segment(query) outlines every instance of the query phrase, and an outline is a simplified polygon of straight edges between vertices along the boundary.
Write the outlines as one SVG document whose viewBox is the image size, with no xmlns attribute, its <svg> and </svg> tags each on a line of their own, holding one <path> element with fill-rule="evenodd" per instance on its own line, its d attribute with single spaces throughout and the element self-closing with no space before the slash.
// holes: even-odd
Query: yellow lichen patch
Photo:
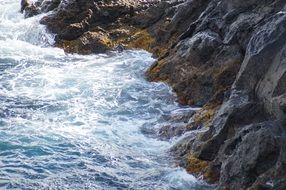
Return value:
<svg viewBox="0 0 286 190">
<path fill-rule="evenodd" d="M 112 48 L 114 46 L 114 42 L 107 36 L 101 36 L 101 38 L 99 38 L 100 42 L 110 48 Z"/>
<path fill-rule="evenodd" d="M 112 48 L 113 46 L 114 45 L 112 40 L 110 39 L 108 34 L 103 32 L 89 32 L 85 33 L 82 37 L 81 36 L 82 40 L 86 40 L 88 42 L 95 42 L 103 46 L 106 46 L 108 48 Z"/>
<path fill-rule="evenodd" d="M 57 43 L 57 47 L 59 47 L 65 50 L 65 52 L 72 53 L 88 54 L 93 53 L 101 53 L 107 50 L 112 48 L 114 44 L 107 34 L 106 34 L 102 32 L 86 32 L 80 37 L 75 40 L 67 41 L 69 40 L 63 40 Z"/>
<path fill-rule="evenodd" d="M 152 49 L 152 53 L 156 55 L 158 57 L 164 56 L 167 52 L 168 53 L 169 50 L 166 46 L 162 45 L 160 46 L 158 46 Z"/>
<path fill-rule="evenodd" d="M 210 183 L 214 183 L 219 181 L 220 175 L 221 174 L 214 172 L 209 166 L 206 171 L 205 171 L 203 175 L 204 179 L 208 181 Z"/>
<path fill-rule="evenodd" d="M 158 56 L 162 54 L 163 52 L 167 52 L 166 48 L 164 49 L 158 46 L 157 45 L 155 49 L 155 39 L 147 30 L 143 29 L 135 28 L 137 27 L 121 24 L 119 25 L 111 26 L 107 28 L 106 29 L 110 35 L 113 42 L 114 46 L 121 44 L 130 49 L 132 48 L 143 49 L 152 53 L 153 53 Z"/>
<path fill-rule="evenodd" d="M 151 81 L 163 81 L 167 82 L 169 78 L 167 75 L 161 72 L 162 67 L 167 63 L 163 60 L 160 60 L 158 61 L 151 66 L 146 72 L 147 79 Z"/>
<path fill-rule="evenodd" d="M 111 26 L 107 28 L 106 29 L 106 34 L 108 30 L 108 32 L 110 37 L 112 41 L 115 46 L 119 44 L 126 46 L 130 43 L 131 37 L 135 30 L 135 28 L 131 26 L 121 25 L 120 26 L 116 25 L 117 26 Z"/>
<path fill-rule="evenodd" d="M 65 52 L 70 53 L 78 53 L 79 51 L 80 42 L 77 40 L 72 40 L 70 41 L 66 40 L 62 40 L 56 44 L 57 47 L 62 48 Z M 89 52 L 82 52 L 83 54 L 87 54 Z"/>
<path fill-rule="evenodd" d="M 192 155 L 189 155 L 187 158 L 187 166 L 186 168 L 188 172 L 194 174 L 198 175 L 202 175 L 207 171 L 208 167 L 208 165 L 209 165 L 207 161 L 204 161 L 199 159 Z"/>
<path fill-rule="evenodd" d="M 143 49 L 147 51 L 152 52 L 152 44 L 154 43 L 154 39 L 147 30 L 141 30 L 137 31 L 131 36 L 130 41 L 127 45 L 128 48 L 138 48 Z"/>
<path fill-rule="evenodd" d="M 207 104 L 193 116 L 193 121 L 195 125 L 199 125 L 208 126 L 208 125 L 213 119 L 219 107 L 219 104 L 209 104 L 211 103 Z"/>
<path fill-rule="evenodd" d="M 201 160 L 197 158 L 192 154 L 189 154 L 187 157 L 187 164 L 186 171 L 190 173 L 199 176 L 203 176 L 205 180 L 211 183 L 214 183 L 218 181 L 219 179 L 219 173 L 215 172 L 215 171 L 211 165 L 211 163 L 210 162 Z"/>
</svg>

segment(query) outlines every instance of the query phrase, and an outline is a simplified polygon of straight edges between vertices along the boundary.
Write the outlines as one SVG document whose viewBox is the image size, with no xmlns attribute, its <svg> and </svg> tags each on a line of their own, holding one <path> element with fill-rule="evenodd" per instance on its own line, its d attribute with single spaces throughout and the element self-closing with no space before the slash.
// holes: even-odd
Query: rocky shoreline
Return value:
<svg viewBox="0 0 286 190">
<path fill-rule="evenodd" d="M 32 3 L 26 0 L 21 0 L 22 10 L 27 18 L 43 12 L 53 11 L 42 19 L 41 23 L 47 26 L 48 30 L 56 35 L 56 41 L 55 46 L 62 48 L 67 52 L 84 54 L 97 53 L 102 53 L 112 49 L 119 44 L 128 48 L 140 48 L 151 52 L 158 57 L 158 61 L 146 72 L 146 78 L 151 81 L 163 81 L 169 84 L 177 94 L 179 103 L 192 106 L 202 106 L 201 110 L 193 114 L 188 115 L 187 123 L 183 126 L 169 126 L 161 129 L 159 133 L 166 138 L 184 135 L 178 143 L 172 148 L 171 152 L 178 160 L 180 165 L 186 168 L 188 172 L 198 175 L 202 175 L 208 181 L 217 184 L 217 189 L 269 189 L 282 190 L 286 189 L 286 41 L 286 0 L 251 0 L 247 1 L 239 0 L 197 0 L 147 1 L 123 0 L 119 1 L 105 0 L 42 0 Z"/>
</svg>

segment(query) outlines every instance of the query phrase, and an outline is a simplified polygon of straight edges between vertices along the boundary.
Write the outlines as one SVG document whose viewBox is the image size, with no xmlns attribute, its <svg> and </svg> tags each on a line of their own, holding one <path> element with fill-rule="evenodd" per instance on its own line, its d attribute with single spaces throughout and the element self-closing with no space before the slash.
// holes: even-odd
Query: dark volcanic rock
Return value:
<svg viewBox="0 0 286 190">
<path fill-rule="evenodd" d="M 35 5 L 31 4 L 33 5 L 27 6 L 24 10 L 24 14 L 25 18 L 31 17 L 36 15 L 40 14 L 40 9 L 38 9 Z"/>
<path fill-rule="evenodd" d="M 170 23 L 164 24 L 159 22 L 155 25 L 161 30 L 166 32 L 160 35 L 159 40 L 165 39 L 165 43 L 169 44 L 170 49 L 167 54 L 161 57 L 157 63 L 153 65 L 147 73 L 147 78 L 153 81 L 160 80 L 167 81 L 174 89 L 178 94 L 181 103 L 188 104 L 203 105 L 223 89 L 229 88 L 234 81 L 239 67 L 238 65 L 242 62 L 247 45 L 253 33 L 258 25 L 266 18 L 281 10 L 283 1 L 262 1 L 264 2 L 253 1 L 249 2 L 249 6 L 245 6 L 245 2 L 223 0 L 203 1 L 185 1 L 178 6 L 172 15 L 168 15 L 167 10 L 162 20 L 170 16 Z M 221 84 L 221 81 L 216 80 L 220 74 L 224 79 L 226 84 Z M 173 36 L 180 40 L 170 40 Z M 226 68 L 229 72 L 223 72 Z M 186 26 L 181 26 L 182 22 Z M 230 77 L 222 76 L 225 74 Z"/>
<path fill-rule="evenodd" d="M 37 6 L 28 0 L 21 0 L 21 8 L 20 12 L 23 13 L 24 13 L 25 18 L 31 17 L 36 15 L 40 14 L 41 11 L 40 10 Z"/>
<path fill-rule="evenodd" d="M 94 16 L 94 13 L 97 12 L 98 7 L 96 5 L 93 0 L 88 0 L 86 1 L 69 1 L 65 3 L 63 2 L 59 5 L 58 9 L 53 13 L 45 17 L 41 21 L 41 23 L 46 25 L 49 30 L 57 35 L 57 40 L 63 39 L 64 40 L 73 40 L 81 36 L 85 32 L 89 30 L 90 23 Z"/>
<path fill-rule="evenodd" d="M 130 19 L 147 8 L 151 5 L 156 4 L 157 1 L 151 1 L 144 4 L 140 1 L 126 0 L 115 1 L 109 0 L 70 0 L 66 1 L 54 0 L 38 0 L 33 4 L 27 1 L 23 0 L 22 4 L 22 8 L 25 13 L 25 17 L 30 17 L 40 13 L 52 12 L 43 18 L 39 23 L 46 25 L 49 31 L 55 34 L 55 38 L 56 44 L 54 45 L 64 48 L 67 52 L 80 53 L 85 54 L 89 52 L 94 53 L 101 53 L 111 49 L 115 46 L 124 42 L 129 42 L 131 33 L 136 33 L 136 29 L 131 26 L 131 21 Z M 112 46 L 109 44 L 102 44 L 102 41 L 98 40 L 98 35 L 102 36 L 102 32 L 103 30 L 106 38 L 113 37 L 111 34 L 116 30 L 122 28 L 124 31 L 125 27 L 133 32 L 128 31 L 130 37 L 126 37 L 125 34 L 121 36 L 120 35 L 112 39 L 108 39 L 107 41 L 113 40 Z M 100 31 L 97 35 L 91 35 L 87 38 L 85 37 L 87 32 L 90 32 L 94 33 Z M 70 48 L 70 43 L 78 47 Z M 85 48 L 81 52 L 81 47 Z M 97 47 L 100 49 L 91 49 Z M 104 29 L 99 31 L 98 28 Z"/>
<path fill-rule="evenodd" d="M 250 1 L 234 0 L 190 1 L 185 0 L 177 5 L 171 6 L 160 16 L 160 20 L 154 25 L 164 32 L 157 38 L 158 42 L 168 46 L 168 51 L 147 71 L 147 78 L 152 81 L 167 81 L 178 95 L 180 102 L 185 104 L 206 105 L 205 111 L 223 103 L 216 112 L 212 121 L 208 123 L 208 130 L 198 135 L 185 136 L 172 150 L 176 157 L 182 158 L 181 165 L 186 167 L 189 155 L 195 155 L 198 159 L 210 161 L 209 169 L 219 177 L 220 175 L 218 189 L 286 189 L 285 182 L 285 156 L 286 94 L 286 58 L 286 25 L 285 12 L 286 2 L 281 0 Z M 188 24 L 188 28 L 179 25 L 184 21 Z M 196 114 L 191 125 L 196 127 Z M 161 22 L 169 16 L 170 22 Z M 168 31 L 174 27 L 173 34 Z"/>
<path fill-rule="evenodd" d="M 284 172 L 278 173 L 277 170 L 282 171 L 286 168 L 282 163 L 286 161 L 285 152 L 285 123 L 286 115 L 284 110 L 286 90 L 284 77 L 286 69 L 285 49 L 286 47 L 286 14 L 281 12 L 270 17 L 258 26 L 256 32 L 253 34 L 246 50 L 246 54 L 236 80 L 232 88 L 229 100 L 224 103 L 213 120 L 212 125 L 208 133 L 211 133 L 207 139 L 197 138 L 193 145 L 192 149 L 201 159 L 205 160 L 214 161 L 221 169 L 220 188 L 237 189 L 245 189 L 251 187 L 256 189 L 260 186 L 268 187 L 270 183 L 274 185 L 286 177 Z"/>
<path fill-rule="evenodd" d="M 265 122 L 247 126 L 234 137 L 226 142 L 223 151 L 225 156 L 229 156 L 222 160 L 220 184 L 220 188 L 225 187 L 232 189 L 245 189 L 251 186 L 256 182 L 256 183 L 266 187 L 272 182 L 277 183 L 276 180 L 285 175 L 284 172 L 280 174 L 275 171 L 278 168 L 282 169 L 280 165 L 281 161 L 285 163 L 286 159 L 284 156 L 280 156 L 281 149 L 285 149 L 285 131 L 279 123 Z M 268 173 L 266 178 L 262 179 L 262 175 L 267 172 Z"/>
<path fill-rule="evenodd" d="M 21 5 L 21 9 L 20 11 L 22 14 L 26 7 L 28 7 L 30 4 L 31 3 L 27 0 L 21 0 L 21 4 L 19 5 Z"/>
<path fill-rule="evenodd" d="M 41 7 L 41 12 L 45 12 L 44 13 L 51 11 L 55 9 L 60 5 L 61 1 L 62 0 L 42 0 L 44 1 L 40 2 L 39 6 Z"/>
</svg>

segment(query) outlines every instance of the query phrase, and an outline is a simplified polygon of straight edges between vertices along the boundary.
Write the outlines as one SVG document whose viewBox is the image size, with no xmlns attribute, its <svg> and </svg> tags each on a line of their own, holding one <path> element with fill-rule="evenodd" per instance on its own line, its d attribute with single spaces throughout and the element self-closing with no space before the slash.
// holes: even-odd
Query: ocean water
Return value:
<svg viewBox="0 0 286 190">
<path fill-rule="evenodd" d="M 167 85 L 160 83 L 150 83 L 144 80 L 144 72 L 154 61 L 150 54 L 142 50 L 126 51 L 120 54 L 113 52 L 106 54 L 85 56 L 65 53 L 60 49 L 51 46 L 54 36 L 46 31 L 45 27 L 38 23 L 43 14 L 26 20 L 19 12 L 19 0 L 0 0 L 0 189 L 107 189 L 159 189 L 186 189 L 197 190 L 210 189 L 207 185 L 193 176 L 186 173 L 182 168 L 176 167 L 167 153 L 173 142 L 161 141 L 154 137 L 144 135 L 141 130 L 143 126 L 150 128 L 163 120 L 161 115 L 167 115 L 181 109 L 175 102 L 176 98 Z"/>
</svg>

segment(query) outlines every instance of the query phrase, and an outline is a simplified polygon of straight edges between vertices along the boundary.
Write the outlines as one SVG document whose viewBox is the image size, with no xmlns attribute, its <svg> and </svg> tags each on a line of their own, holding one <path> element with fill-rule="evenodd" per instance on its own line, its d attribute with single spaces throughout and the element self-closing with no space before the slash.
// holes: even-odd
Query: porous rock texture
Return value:
<svg viewBox="0 0 286 190">
<path fill-rule="evenodd" d="M 73 0 L 61 1 L 51 0 L 34 5 L 41 12 L 55 10 L 41 21 L 49 30 L 57 35 L 56 44 L 69 52 L 86 53 L 101 53 L 111 48 L 117 43 L 124 43 L 130 47 L 144 48 L 158 56 L 158 60 L 146 73 L 147 79 L 151 81 L 163 81 L 168 83 L 178 95 L 178 100 L 182 105 L 203 106 L 196 114 L 189 114 L 187 124 L 164 127 L 159 132 L 165 138 L 183 135 L 170 151 L 178 159 L 178 163 L 189 171 L 199 175 L 203 175 L 205 179 L 217 183 L 216 188 L 235 190 L 245 189 L 254 190 L 267 189 L 286 190 L 286 0 L 169 0 L 152 2 L 135 1 Z M 29 10 L 24 8 L 27 15 Z"/>
</svg>

